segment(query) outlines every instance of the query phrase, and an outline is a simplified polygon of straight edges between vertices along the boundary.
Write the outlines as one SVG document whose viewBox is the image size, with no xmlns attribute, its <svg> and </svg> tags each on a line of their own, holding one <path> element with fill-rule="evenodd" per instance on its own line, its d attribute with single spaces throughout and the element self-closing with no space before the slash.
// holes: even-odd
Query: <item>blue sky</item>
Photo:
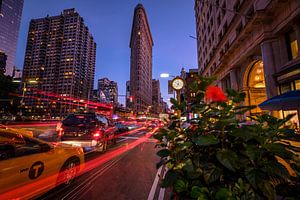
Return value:
<svg viewBox="0 0 300 200">
<path fill-rule="evenodd" d="M 167 79 L 163 79 L 159 78 L 160 73 L 167 72 L 174 75 L 179 74 L 182 67 L 188 69 L 197 67 L 197 59 L 196 40 L 189 37 L 189 35 L 195 36 L 194 0 L 95 0 L 25 0 L 19 36 L 16 65 L 22 68 L 23 66 L 28 28 L 30 19 L 45 17 L 48 13 L 50 16 L 60 14 L 64 9 L 71 8 L 75 8 L 84 19 L 97 44 L 96 69 L 95 78 L 95 82 L 100 78 L 105 77 L 118 82 L 120 95 L 125 94 L 125 82 L 129 80 L 130 68 L 130 51 L 129 44 L 134 8 L 138 3 L 142 3 L 145 7 L 154 42 L 153 53 L 153 78 L 160 79 L 162 95 L 166 101 L 170 97 L 167 93 Z M 124 103 L 124 97 L 120 97 L 119 102 Z"/>
</svg>

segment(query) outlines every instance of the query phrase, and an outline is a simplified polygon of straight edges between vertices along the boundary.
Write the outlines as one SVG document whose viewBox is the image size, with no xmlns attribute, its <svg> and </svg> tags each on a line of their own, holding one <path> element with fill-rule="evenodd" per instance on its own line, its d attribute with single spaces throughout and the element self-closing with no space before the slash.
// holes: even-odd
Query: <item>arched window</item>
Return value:
<svg viewBox="0 0 300 200">
<path fill-rule="evenodd" d="M 257 61 L 253 66 L 249 74 L 248 82 L 248 86 L 251 88 L 265 88 L 265 80 L 264 75 L 263 62 L 261 61 Z"/>
</svg>

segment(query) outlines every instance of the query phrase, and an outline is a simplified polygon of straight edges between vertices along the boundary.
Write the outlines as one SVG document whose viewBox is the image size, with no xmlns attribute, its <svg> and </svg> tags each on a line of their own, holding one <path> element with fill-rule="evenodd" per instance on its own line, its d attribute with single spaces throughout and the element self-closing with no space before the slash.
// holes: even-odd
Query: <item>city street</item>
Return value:
<svg viewBox="0 0 300 200">
<path fill-rule="evenodd" d="M 51 190 L 37 199 L 121 199 L 147 199 L 151 189 L 153 186 L 155 180 L 157 171 L 156 164 L 159 160 L 158 155 L 156 157 L 155 140 L 151 138 L 146 138 L 145 140 L 141 141 L 152 129 L 146 129 L 129 135 L 118 137 L 115 145 L 111 145 L 105 153 L 98 153 L 94 152 L 85 154 L 85 160 L 87 167 L 90 164 L 95 164 L 95 167 L 76 178 L 70 185 L 64 186 L 59 186 Z M 48 131 L 50 134 L 55 132 L 54 126 L 43 126 L 17 125 L 13 127 L 17 127 L 33 131 L 36 136 L 41 130 Z M 101 162 L 106 159 L 108 161 Z M 121 149 L 122 153 L 119 153 Z"/>
<path fill-rule="evenodd" d="M 163 0 L 120 0 L 116 1 L 76 0 L 43 0 L 0 0 L 0 199 L 77 200 L 169 200 L 177 199 L 218 200 L 263 199 L 274 200 L 300 199 L 300 0 Z"/>
</svg>

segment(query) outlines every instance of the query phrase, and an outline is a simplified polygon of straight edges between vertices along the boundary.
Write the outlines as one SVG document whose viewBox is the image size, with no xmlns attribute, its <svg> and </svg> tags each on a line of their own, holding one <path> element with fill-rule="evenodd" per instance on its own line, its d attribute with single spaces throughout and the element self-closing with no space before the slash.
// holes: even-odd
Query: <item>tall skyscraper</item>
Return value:
<svg viewBox="0 0 300 200">
<path fill-rule="evenodd" d="M 162 99 L 161 97 L 160 84 L 159 80 L 153 79 L 152 82 L 152 108 L 151 110 L 153 113 L 158 115 L 161 111 L 161 99 Z"/>
<path fill-rule="evenodd" d="M 117 105 L 118 103 L 118 87 L 117 82 L 111 81 L 107 78 L 103 78 L 98 80 L 98 88 L 100 95 L 102 92 L 105 96 L 105 100 L 102 101 L 109 103 L 114 103 L 112 104 Z"/>
<path fill-rule="evenodd" d="M 63 115 L 69 112 L 74 112 L 79 107 L 75 99 L 74 102 L 64 102 L 72 98 L 85 99 L 89 99 L 92 93 L 94 78 L 96 54 L 96 44 L 87 26 L 85 26 L 83 18 L 73 9 L 66 9 L 60 15 L 31 20 L 28 35 L 23 74 L 23 80 L 26 85 L 27 89 L 25 97 L 25 101 L 28 112 L 39 113 L 44 113 L 49 111 L 54 112 L 53 115 Z M 49 97 L 49 92 L 62 97 L 56 102 L 47 101 Z M 41 97 L 33 98 L 32 95 L 41 94 Z M 46 98 L 46 101 L 42 100 Z"/>
<path fill-rule="evenodd" d="M 142 4 L 139 4 L 135 7 L 134 14 L 131 34 L 130 43 L 131 52 L 131 56 L 130 77 L 130 94 L 133 99 L 133 103 L 131 108 L 136 112 L 145 111 L 152 105 L 152 53 L 153 41 L 152 36 L 150 31 L 150 27 L 147 19 L 146 12 Z"/>
<path fill-rule="evenodd" d="M 17 47 L 17 43 L 18 37 L 21 18 L 23 7 L 23 0 L 0 0 L 0 52 L 4 52 L 5 53 L 7 57 L 6 66 L 6 74 L 11 76 L 13 72 L 13 68 L 15 64 L 16 51 Z"/>
<path fill-rule="evenodd" d="M 5 73 L 6 69 L 6 65 L 7 57 L 5 53 L 0 51 L 0 73 Z"/>
</svg>

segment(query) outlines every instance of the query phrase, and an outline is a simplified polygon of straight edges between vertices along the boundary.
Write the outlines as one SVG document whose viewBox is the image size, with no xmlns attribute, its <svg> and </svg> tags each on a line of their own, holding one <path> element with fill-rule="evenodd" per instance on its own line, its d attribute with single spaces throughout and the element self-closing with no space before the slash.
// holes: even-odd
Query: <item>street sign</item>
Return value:
<svg viewBox="0 0 300 200">
<path fill-rule="evenodd" d="M 174 90 L 172 86 L 172 80 L 168 80 L 168 94 L 173 94 L 174 92 Z"/>
</svg>

